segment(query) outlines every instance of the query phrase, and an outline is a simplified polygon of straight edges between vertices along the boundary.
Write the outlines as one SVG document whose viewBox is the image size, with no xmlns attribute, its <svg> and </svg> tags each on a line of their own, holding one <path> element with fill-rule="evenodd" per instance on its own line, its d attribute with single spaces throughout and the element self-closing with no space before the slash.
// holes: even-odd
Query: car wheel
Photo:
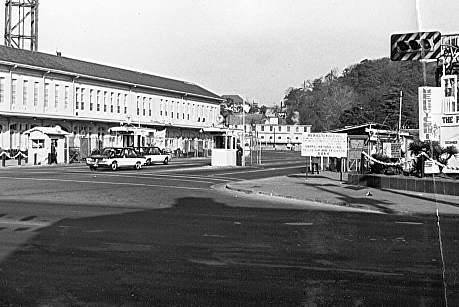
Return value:
<svg viewBox="0 0 459 307">
<path fill-rule="evenodd" d="M 167 165 L 169 163 L 169 159 L 166 157 L 163 162 L 163 164 Z"/>
<path fill-rule="evenodd" d="M 88 167 L 91 169 L 89 170 L 96 171 L 97 169 L 98 168 L 92 165 Z"/>
<path fill-rule="evenodd" d="M 150 166 L 152 163 L 151 164 L 151 159 L 148 159 L 146 163 L 146 165 Z"/>
<path fill-rule="evenodd" d="M 111 166 L 111 170 L 114 171 L 116 171 L 118 169 L 118 165 L 116 161 L 115 161 L 113 162 L 112 162 Z"/>
<path fill-rule="evenodd" d="M 136 170 L 140 170 L 141 168 L 141 162 L 139 161 L 137 162 L 136 163 L 134 167 Z"/>
</svg>

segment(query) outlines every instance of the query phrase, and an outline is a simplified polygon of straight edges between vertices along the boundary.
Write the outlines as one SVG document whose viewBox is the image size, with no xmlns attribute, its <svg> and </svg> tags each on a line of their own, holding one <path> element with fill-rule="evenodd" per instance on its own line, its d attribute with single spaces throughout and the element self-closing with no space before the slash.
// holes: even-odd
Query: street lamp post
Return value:
<svg viewBox="0 0 459 307">
<path fill-rule="evenodd" d="M 243 128 L 242 137 L 241 142 L 242 140 L 242 155 L 241 166 L 245 166 L 245 129 L 245 99 L 243 99 L 242 106 L 242 122 Z"/>
</svg>

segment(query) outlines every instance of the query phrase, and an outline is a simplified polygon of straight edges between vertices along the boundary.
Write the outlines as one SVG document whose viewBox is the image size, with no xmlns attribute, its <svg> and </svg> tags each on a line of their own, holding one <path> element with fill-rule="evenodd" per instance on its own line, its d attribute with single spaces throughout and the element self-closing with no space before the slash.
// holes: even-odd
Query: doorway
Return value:
<svg viewBox="0 0 459 307">
<path fill-rule="evenodd" d="M 123 135 L 123 147 L 133 147 L 134 145 L 134 135 Z"/>
</svg>

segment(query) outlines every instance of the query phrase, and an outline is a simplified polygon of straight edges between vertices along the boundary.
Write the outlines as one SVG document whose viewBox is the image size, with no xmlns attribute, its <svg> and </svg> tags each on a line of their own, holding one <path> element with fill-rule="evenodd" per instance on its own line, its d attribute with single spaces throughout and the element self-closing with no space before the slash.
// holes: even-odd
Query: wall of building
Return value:
<svg viewBox="0 0 459 307">
<path fill-rule="evenodd" d="M 297 147 L 301 144 L 301 137 L 304 132 L 311 132 L 311 125 L 291 125 L 257 124 L 254 125 L 245 125 L 245 130 L 247 135 L 255 136 L 258 141 L 263 145 L 267 147 L 274 147 L 281 149 L 286 149 L 288 144 L 292 144 L 292 146 Z M 229 128 L 239 129 L 243 129 L 243 125 L 233 125 Z"/>
<path fill-rule="evenodd" d="M 59 125 L 69 132 L 74 134 L 72 141 L 74 146 L 78 148 L 80 138 L 91 138 L 90 142 L 94 147 L 97 141 L 102 141 L 106 147 L 109 140 L 107 129 L 121 123 L 140 125 L 146 127 L 180 127 L 184 130 L 197 130 L 215 125 L 220 111 L 218 102 L 199 98 L 145 88 L 130 86 L 112 81 L 92 80 L 64 74 L 59 74 L 7 66 L 0 66 L 0 149 L 18 149 L 25 150 L 27 146 L 27 140 L 23 132 L 35 126 L 50 126 Z"/>
</svg>

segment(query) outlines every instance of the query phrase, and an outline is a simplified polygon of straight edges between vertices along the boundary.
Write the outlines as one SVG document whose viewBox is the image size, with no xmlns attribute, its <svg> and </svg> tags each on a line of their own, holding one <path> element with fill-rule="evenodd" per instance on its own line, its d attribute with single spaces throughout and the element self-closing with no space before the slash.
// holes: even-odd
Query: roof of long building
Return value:
<svg viewBox="0 0 459 307">
<path fill-rule="evenodd" d="M 116 67 L 84 61 L 46 53 L 17 49 L 0 45 L 0 63 L 4 62 L 57 71 L 83 76 L 109 80 L 109 81 L 126 83 L 138 86 L 145 86 L 167 91 L 172 91 L 187 94 L 202 96 L 213 99 L 222 100 L 220 96 L 196 84 L 168 78 Z"/>
</svg>

